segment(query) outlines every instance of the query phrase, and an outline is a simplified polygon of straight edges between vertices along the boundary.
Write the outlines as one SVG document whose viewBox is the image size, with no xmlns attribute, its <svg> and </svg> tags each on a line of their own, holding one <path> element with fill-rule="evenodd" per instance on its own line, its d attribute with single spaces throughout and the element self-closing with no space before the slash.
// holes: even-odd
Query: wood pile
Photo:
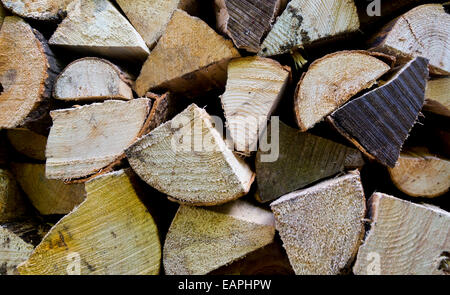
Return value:
<svg viewBox="0 0 450 295">
<path fill-rule="evenodd" d="M 218 274 L 269 275 L 277 274 L 318 275 L 450 274 L 450 4 L 443 1 L 398 0 L 380 4 L 359 0 L 44 0 L 0 0 L 0 275 L 102 275 L 195 275 Z"/>
</svg>

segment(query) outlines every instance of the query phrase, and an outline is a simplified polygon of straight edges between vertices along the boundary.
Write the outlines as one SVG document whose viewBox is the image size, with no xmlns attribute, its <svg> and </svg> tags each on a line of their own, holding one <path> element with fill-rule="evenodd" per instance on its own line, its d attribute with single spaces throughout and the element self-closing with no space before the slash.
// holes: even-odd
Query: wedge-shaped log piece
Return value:
<svg viewBox="0 0 450 295">
<path fill-rule="evenodd" d="M 29 259 L 18 268 L 20 274 L 77 274 L 109 274 L 119 275 L 130 274 L 158 274 L 160 268 L 161 250 L 157 228 L 152 217 L 137 195 L 126 172 L 122 170 L 97 177 L 86 184 L 87 199 L 71 213 L 67 215 L 54 226 L 37 247 Z"/>
<path fill-rule="evenodd" d="M 45 153 L 46 146 L 47 142 L 47 137 L 26 129 L 20 128 L 15 129 L 11 129 L 6 132 L 8 140 L 10 144 L 15 150 L 21 154 L 26 156 L 29 158 L 44 161 L 46 160 Z"/>
<path fill-rule="evenodd" d="M 2 0 L 3 5 L 8 9 L 12 11 L 13 13 L 22 17 L 40 21 L 56 21 L 62 18 L 66 12 L 69 4 L 74 0 L 41 0 L 37 1 L 33 0 Z"/>
<path fill-rule="evenodd" d="M 430 112 L 443 116 L 450 117 L 450 77 L 443 77 L 434 79 L 428 81 L 425 95 L 426 99 L 424 110 Z"/>
<path fill-rule="evenodd" d="M 434 74 L 446 75 L 450 74 L 450 36 L 450 32 L 448 29 L 450 26 L 450 14 L 446 10 L 442 4 L 425 4 L 417 7 L 404 14 L 386 26 L 379 34 L 375 36 L 371 43 L 375 50 L 380 51 L 397 56 L 400 60 L 409 59 L 419 56 L 425 57 L 430 60 L 430 72 Z"/>
<path fill-rule="evenodd" d="M 236 150 L 247 154 L 256 150 L 259 136 L 265 130 L 269 117 L 275 109 L 283 94 L 289 78 L 290 69 L 282 66 L 277 62 L 270 59 L 258 57 L 246 57 L 231 61 L 228 66 L 228 78 L 225 92 L 222 96 L 221 99 L 227 122 L 227 126 L 234 142 Z"/>
<path fill-rule="evenodd" d="M 59 110 L 51 112 L 53 123 L 48 140 L 46 152 L 47 159 L 46 166 L 46 176 L 50 179 L 60 179 L 67 180 L 86 177 L 96 173 L 121 158 L 125 149 L 135 142 L 141 135 L 150 110 L 150 103 L 148 99 L 141 98 L 126 102 L 113 100 L 69 109 Z"/>
<path fill-rule="evenodd" d="M 232 41 L 224 39 L 200 19 L 189 15 L 185 12 L 177 9 L 174 13 L 167 27 L 166 31 L 146 61 L 136 82 L 135 89 L 139 96 L 143 96 L 148 91 L 157 88 L 161 88 L 176 92 L 186 93 L 194 96 L 200 92 L 205 92 L 215 87 L 224 87 L 226 80 L 226 70 L 229 59 L 240 56 L 234 47 Z"/>
<path fill-rule="evenodd" d="M 163 257 L 164 269 L 168 275 L 203 275 L 243 257 L 252 252 L 273 242 L 275 234 L 273 215 L 269 212 L 244 201 L 238 200 L 219 207 L 201 208 L 181 205 L 171 225 L 164 244 Z"/>
<path fill-rule="evenodd" d="M 428 77 L 428 61 L 421 57 L 417 57 L 399 70 L 382 86 L 373 90 L 350 102 L 335 112 L 331 116 L 333 123 L 342 134 L 348 138 L 369 157 L 374 158 L 384 165 L 394 167 L 400 154 L 402 146 L 419 115 L 424 103 L 426 82 Z"/>
<path fill-rule="evenodd" d="M 381 60 L 375 55 L 365 51 L 340 51 L 340 52 L 329 54 L 311 64 L 308 70 L 303 76 L 298 84 L 294 100 L 295 110 L 298 124 L 303 132 L 311 128 L 329 114 L 344 104 L 352 97 L 361 91 L 374 85 L 380 77 L 390 70 L 390 66 Z"/>
<path fill-rule="evenodd" d="M 358 275 L 434 275 L 448 273 L 448 268 L 450 241 L 450 213 L 436 207 L 416 204 L 387 195 L 376 192 L 369 200 L 371 223 L 371 228 L 368 232 L 365 240 L 359 250 L 353 272 Z"/>
<path fill-rule="evenodd" d="M 132 77 L 115 65 L 105 59 L 95 58 L 84 58 L 75 61 L 67 66 L 60 74 L 56 81 L 53 94 L 54 98 L 62 100 L 96 100 L 115 99 L 128 100 L 133 99 L 133 93 L 131 87 L 132 81 Z"/>
<path fill-rule="evenodd" d="M 11 128 L 33 124 L 34 121 L 37 121 L 47 114 L 48 110 L 46 109 L 49 98 L 51 94 L 52 84 L 59 70 L 58 65 L 51 52 L 45 40 L 40 33 L 34 30 L 24 21 L 18 17 L 12 16 L 7 16 L 4 21 L 0 34 L 0 128 Z"/>
<path fill-rule="evenodd" d="M 233 41 L 237 48 L 246 50 L 255 53 L 259 52 L 262 40 L 270 29 L 272 24 L 281 11 L 285 6 L 287 0 L 269 0 L 265 1 L 255 0 L 215 0 L 217 25 L 220 31 L 228 35 Z"/>
<path fill-rule="evenodd" d="M 118 59 L 122 59 L 136 61 L 143 61 L 149 55 L 149 50 L 141 36 L 136 31 L 123 15 L 107 0 L 77 0 L 71 3 L 68 15 L 62 22 L 52 36 L 49 42 L 50 44 L 77 51 L 81 53 L 99 55 Z"/>
<path fill-rule="evenodd" d="M 27 260 L 31 254 L 34 248 L 32 244 L 25 241 L 19 236 L 13 232 L 2 226 L 0 226 L 0 275 L 17 275 L 17 266 Z"/>
<path fill-rule="evenodd" d="M 279 232 L 291 264 L 296 274 L 303 275 L 307 274 L 326 275 L 345 273 L 356 255 L 361 241 L 364 235 L 364 226 L 363 221 L 366 209 L 363 187 L 360 181 L 359 173 L 353 173 L 342 177 L 320 183 L 313 187 L 286 195 L 271 204 L 271 208 L 275 215 L 276 227 Z"/>
<path fill-rule="evenodd" d="M 116 0 L 116 1 L 124 12 L 132 24 L 143 38 L 149 48 L 153 48 L 157 41 L 163 34 L 172 16 L 174 11 L 178 8 L 188 12 L 189 14 L 194 15 L 196 14 L 199 6 L 196 0 L 135 0 L 131 1 L 127 0 Z"/>
<path fill-rule="evenodd" d="M 362 167 L 364 163 L 361 153 L 357 150 L 308 133 L 303 133 L 280 122 L 279 129 L 279 156 L 275 161 L 271 161 L 269 157 L 272 151 L 263 151 L 259 150 L 256 157 L 256 178 L 258 186 L 257 199 L 261 202 L 271 201 L 283 195 L 304 187 L 317 181 L 334 175 L 347 169 L 353 169 Z"/>
<path fill-rule="evenodd" d="M 265 39 L 261 47 L 260 55 L 269 56 L 284 54 L 295 48 L 302 47 L 315 41 L 332 38 L 343 34 L 357 31 L 359 28 L 359 20 L 356 7 L 353 0 L 332 0 L 328 1 L 314 0 L 305 1 L 301 0 L 292 0 L 279 18 Z"/>
<path fill-rule="evenodd" d="M 30 215 L 32 210 L 29 210 L 28 204 L 23 196 L 20 191 L 15 179 L 12 174 L 8 171 L 0 168 L 0 222 L 2 223 L 15 220 L 18 220 Z"/>
<path fill-rule="evenodd" d="M 164 193 L 177 202 L 201 206 L 216 205 L 236 199 L 248 193 L 254 178 L 254 174 L 243 160 L 235 156 L 225 143 L 221 135 L 213 126 L 213 121 L 206 111 L 193 104 L 172 120 L 160 126 L 138 141 L 126 151 L 127 158 L 134 171 L 145 181 L 153 187 Z"/>
<path fill-rule="evenodd" d="M 34 207 L 43 215 L 67 214 L 71 212 L 75 206 L 79 205 L 85 199 L 85 193 L 84 184 L 66 184 L 60 180 L 50 180 L 45 177 L 45 165 L 41 164 L 15 163 L 11 163 L 12 171 L 23 190 L 27 195 Z"/>
<path fill-rule="evenodd" d="M 433 155 L 425 151 L 420 150 L 418 151 L 405 152 L 401 154 L 395 167 L 388 169 L 393 182 L 399 190 L 411 196 L 418 197 L 435 197 L 440 196 L 449 191 L 450 185 L 450 161 Z"/>
</svg>

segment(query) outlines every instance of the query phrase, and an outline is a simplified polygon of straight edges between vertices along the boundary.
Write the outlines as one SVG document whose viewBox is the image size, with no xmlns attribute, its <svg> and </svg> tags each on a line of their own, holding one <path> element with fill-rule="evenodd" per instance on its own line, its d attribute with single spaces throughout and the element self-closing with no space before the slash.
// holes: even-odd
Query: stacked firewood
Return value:
<svg viewBox="0 0 450 295">
<path fill-rule="evenodd" d="M 444 274 L 450 274 L 450 208 L 446 202 L 450 185 L 450 4 L 428 1 L 302 0 L 0 0 L 0 274 Z"/>
</svg>

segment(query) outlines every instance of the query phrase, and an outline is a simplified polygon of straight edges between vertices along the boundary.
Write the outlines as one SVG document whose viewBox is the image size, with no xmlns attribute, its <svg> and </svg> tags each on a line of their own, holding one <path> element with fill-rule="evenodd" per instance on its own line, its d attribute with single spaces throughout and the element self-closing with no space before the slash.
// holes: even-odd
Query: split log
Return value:
<svg viewBox="0 0 450 295">
<path fill-rule="evenodd" d="M 85 197 L 85 193 L 84 184 L 66 184 L 62 181 L 58 180 L 50 180 L 45 177 L 45 165 L 41 164 L 11 163 L 12 171 L 21 187 L 26 194 L 33 205 L 42 215 L 54 215 L 59 214 L 61 215 L 70 213 L 73 209 L 83 201 Z"/>
<path fill-rule="evenodd" d="M 125 171 L 120 171 L 104 175 L 94 179 L 86 184 L 87 197 L 85 201 L 72 212 L 64 217 L 54 226 L 37 247 L 29 259 L 18 267 L 19 274 L 72 274 L 76 273 L 84 275 L 89 274 L 143 274 L 159 274 L 161 251 L 157 228 L 152 217 L 137 195 Z"/>
<path fill-rule="evenodd" d="M 130 86 L 133 82 L 133 78 L 128 74 L 115 65 L 105 59 L 95 58 L 83 58 L 73 62 L 66 67 L 57 78 L 54 88 L 53 94 L 54 98 L 67 101 L 78 100 L 100 100 L 113 99 L 128 100 L 133 99 L 133 93 Z"/>
<path fill-rule="evenodd" d="M 228 66 L 228 78 L 225 92 L 221 97 L 221 99 L 227 122 L 227 126 L 235 145 L 235 149 L 246 154 L 257 150 L 257 145 L 259 137 L 266 128 L 267 122 L 280 101 L 288 82 L 290 74 L 290 68 L 281 66 L 278 62 L 270 59 L 258 57 L 246 57 L 231 61 Z"/>
<path fill-rule="evenodd" d="M 135 90 L 139 96 L 143 96 L 147 91 L 155 89 L 164 89 L 193 96 L 206 92 L 216 87 L 224 87 L 226 80 L 226 69 L 230 59 L 240 56 L 230 40 L 226 40 L 212 29 L 203 21 L 180 10 L 176 10 L 171 19 L 164 34 L 147 59 L 135 84 Z"/>
<path fill-rule="evenodd" d="M 347 169 L 353 169 L 360 168 L 365 164 L 360 151 L 311 134 L 303 133 L 280 122 L 279 129 L 279 155 L 277 160 L 273 162 L 263 160 L 266 155 L 274 151 L 263 151 L 259 150 L 256 156 L 256 178 L 258 186 L 258 190 L 256 196 L 259 202 L 267 202 L 298 189 L 303 188 L 315 182 L 337 174 Z"/>
<path fill-rule="evenodd" d="M 8 222 L 9 221 L 18 220 L 30 215 L 30 211 L 27 203 L 25 199 L 20 191 L 14 178 L 11 173 L 6 170 L 0 169 L 0 223 Z"/>
<path fill-rule="evenodd" d="M 438 78 L 428 81 L 425 95 L 426 99 L 424 110 L 430 112 L 446 117 L 450 117 L 450 77 L 445 77 L 441 78 Z"/>
<path fill-rule="evenodd" d="M 16 269 L 19 264 L 27 260 L 31 254 L 34 248 L 33 245 L 26 242 L 17 235 L 0 225 L 0 275 L 17 275 Z"/>
<path fill-rule="evenodd" d="M 4 6 L 15 14 L 28 19 L 40 21 L 51 21 L 55 22 L 59 20 L 64 17 L 67 11 L 68 6 L 74 0 L 42 0 L 38 1 L 32 0 L 1 0 Z"/>
<path fill-rule="evenodd" d="M 217 26 L 219 30 L 231 38 L 238 49 L 244 49 L 250 52 L 256 53 L 260 50 L 260 46 L 264 38 L 271 28 L 276 18 L 286 6 L 286 0 L 269 0 L 265 1 L 255 0 L 215 0 Z"/>
<path fill-rule="evenodd" d="M 131 1 L 127 0 L 116 0 L 116 1 L 124 12 L 132 24 L 143 38 L 149 48 L 153 48 L 159 39 L 164 33 L 172 15 L 177 8 L 185 11 L 192 15 L 197 15 L 199 3 L 195 0 L 135 0 Z"/>
<path fill-rule="evenodd" d="M 364 225 L 363 220 L 365 216 L 366 206 L 363 188 L 360 179 L 359 173 L 354 172 L 345 176 L 320 183 L 310 188 L 294 192 L 284 196 L 271 204 L 271 208 L 275 215 L 276 228 L 279 232 L 291 264 L 296 274 L 300 275 L 311 274 L 329 275 L 345 273 L 350 266 L 357 253 L 361 241 L 364 236 Z"/>
<path fill-rule="evenodd" d="M 10 144 L 16 151 L 30 158 L 42 161 L 46 161 L 45 152 L 47 141 L 47 137 L 34 132 L 27 129 L 11 129 L 6 131 L 7 137 Z"/>
<path fill-rule="evenodd" d="M 333 38 L 343 34 L 354 32 L 359 29 L 359 21 L 356 7 L 353 0 L 333 0 L 329 1 L 313 0 L 308 1 L 298 0 L 292 0 L 276 22 L 273 28 L 269 33 L 263 42 L 259 54 L 265 56 L 270 56 L 283 54 L 288 52 L 293 49 L 299 48 L 320 40 Z"/>
<path fill-rule="evenodd" d="M 124 151 L 141 136 L 151 107 L 148 99 L 142 98 L 132 100 L 127 102 L 114 100 L 68 109 L 52 111 L 53 125 L 48 139 L 46 153 L 47 158 L 46 167 L 46 176 L 50 179 L 70 180 L 87 177 L 93 174 L 108 172 L 124 155 Z"/>
<path fill-rule="evenodd" d="M 410 196 L 417 197 L 427 197 L 431 198 L 443 195 L 450 190 L 450 161 L 433 155 L 425 151 L 420 150 L 420 151 L 405 152 L 401 154 L 399 159 L 395 167 L 388 169 L 393 182 L 399 190 Z"/>
<path fill-rule="evenodd" d="M 238 198 L 247 194 L 254 179 L 254 174 L 243 160 L 235 156 L 225 143 L 221 135 L 213 126 L 213 121 L 206 111 L 193 104 L 173 119 L 160 126 L 139 140 L 126 151 L 127 158 L 134 171 L 151 186 L 168 195 L 171 200 L 184 204 L 203 206 L 218 205 Z"/>
<path fill-rule="evenodd" d="M 450 45 L 448 41 L 450 37 L 450 32 L 448 29 L 450 26 L 450 14 L 447 12 L 442 4 L 427 4 L 416 7 L 390 23 L 377 35 L 373 39 L 370 43 L 374 50 L 397 56 L 400 62 L 411 59 L 418 56 L 424 57 L 430 60 L 430 72 L 434 74 L 443 75 L 450 75 Z"/>
<path fill-rule="evenodd" d="M 375 55 L 365 51 L 341 51 L 327 55 L 311 64 L 308 70 L 301 79 L 297 87 L 294 100 L 297 123 L 303 132 L 311 128 L 329 114 L 344 104 L 355 95 L 360 92 L 373 86 L 379 78 L 390 70 L 390 66 L 380 59 L 381 56 Z"/>
<path fill-rule="evenodd" d="M 201 208 L 181 205 L 171 225 L 164 244 L 163 257 L 164 268 L 167 275 L 204 275 L 222 266 L 244 257 L 248 254 L 273 242 L 275 234 L 275 230 L 273 216 L 270 212 L 243 201 L 238 200 L 219 207 Z"/>
<path fill-rule="evenodd" d="M 14 128 L 20 126 L 28 127 L 45 134 L 47 126 L 41 126 L 40 121 L 44 121 L 48 117 L 49 101 L 54 80 L 59 71 L 59 66 L 45 40 L 41 34 L 37 31 L 32 29 L 27 23 L 18 17 L 12 16 L 5 17 L 0 36 L 0 128 Z"/>
<path fill-rule="evenodd" d="M 428 61 L 421 57 L 417 57 L 399 70 L 383 85 L 348 103 L 331 115 L 331 120 L 337 129 L 369 157 L 377 160 L 384 165 L 394 167 L 400 154 L 401 149 L 410 131 L 414 125 L 424 104 L 426 82 L 428 78 Z"/>
<path fill-rule="evenodd" d="M 394 197 L 379 193 L 375 193 L 369 200 L 371 223 L 371 228 L 359 250 L 353 272 L 358 275 L 434 275 L 448 273 L 448 266 L 443 270 L 443 264 L 448 263 L 450 258 L 448 251 L 450 247 L 450 213 L 436 207 L 411 203 Z"/>
<path fill-rule="evenodd" d="M 142 38 L 122 14 L 107 0 L 77 0 L 71 3 L 68 15 L 59 25 L 49 41 L 50 44 L 56 46 L 86 54 L 91 54 L 139 62 L 144 61 L 150 52 Z"/>
</svg>

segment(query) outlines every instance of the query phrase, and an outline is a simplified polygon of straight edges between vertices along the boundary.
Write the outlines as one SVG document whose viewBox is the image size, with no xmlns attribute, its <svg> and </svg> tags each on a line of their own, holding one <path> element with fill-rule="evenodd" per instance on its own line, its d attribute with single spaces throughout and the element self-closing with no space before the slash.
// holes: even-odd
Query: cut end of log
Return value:
<svg viewBox="0 0 450 295">
<path fill-rule="evenodd" d="M 12 11 L 13 13 L 22 17 L 40 21 L 57 21 L 62 18 L 65 14 L 69 5 L 74 0 L 42 0 L 38 1 L 32 0 L 1 0 L 2 4 L 8 9 Z M 0 6 L 0 10 L 2 9 Z"/>
<path fill-rule="evenodd" d="M 243 201 L 238 200 L 219 207 L 201 208 L 181 205 L 168 232 L 164 246 L 163 257 L 164 269 L 168 275 L 204 275 L 220 267 L 242 258 L 248 254 L 273 242 L 275 231 L 273 216 L 270 212 Z"/>
<path fill-rule="evenodd" d="M 217 205 L 233 200 L 247 194 L 254 179 L 254 174 L 243 160 L 235 156 L 225 143 L 222 137 L 214 127 L 212 120 L 206 111 L 193 104 L 170 121 L 160 126 L 138 141 L 126 151 L 128 161 L 135 172 L 151 186 L 168 195 L 171 199 L 181 203 L 200 206 Z"/>
<path fill-rule="evenodd" d="M 46 160 L 45 156 L 45 152 L 47 141 L 47 137 L 26 129 L 11 129 L 6 131 L 7 137 L 9 142 L 14 149 L 18 152 L 28 157 L 29 158 L 44 161 Z"/>
<path fill-rule="evenodd" d="M 450 77 L 444 77 L 440 78 L 432 79 L 428 81 L 425 95 L 426 99 L 424 110 L 430 112 L 446 117 L 450 117 Z"/>
<path fill-rule="evenodd" d="M 304 74 L 297 87 L 295 98 L 295 110 L 298 124 L 301 130 L 305 131 L 311 128 L 329 114 L 344 104 L 351 98 L 358 93 L 376 84 L 378 78 L 379 78 L 390 70 L 390 66 L 378 58 L 378 56 L 365 51 L 340 51 L 340 52 L 329 54 L 311 64 L 307 72 Z"/>
<path fill-rule="evenodd" d="M 107 275 L 116 274 L 135 274 L 146 275 L 159 273 L 160 266 L 161 250 L 157 228 L 152 217 L 137 195 L 126 172 L 124 170 L 104 175 L 94 179 L 86 184 L 87 199 L 72 212 L 61 219 L 50 231 L 36 248 L 29 259 L 18 267 L 20 274 L 34 275 L 39 274 L 53 275 L 76 274 L 102 274 Z"/>
<path fill-rule="evenodd" d="M 286 195 L 271 204 L 271 208 L 275 215 L 276 227 L 279 232 L 293 269 L 297 275 L 326 274 L 330 275 L 344 273 L 351 264 L 357 253 L 359 245 L 364 235 L 364 229 L 363 220 L 365 215 L 366 207 L 363 188 L 360 179 L 359 173 L 352 173 L 345 176 L 320 183 L 313 187 Z"/>
<path fill-rule="evenodd" d="M 353 272 L 358 275 L 429 275 L 446 274 L 440 267 L 443 257 L 443 253 L 449 250 L 450 246 L 449 238 L 450 218 L 450 213 L 435 207 L 416 204 L 380 193 L 375 193 L 369 200 L 371 220 L 371 228 L 359 250 Z"/>
<path fill-rule="evenodd" d="M 18 274 L 16 269 L 18 265 L 27 260 L 31 254 L 34 248 L 32 244 L 26 242 L 21 238 L 17 235 L 1 225 L 0 227 L 0 275 L 16 275 Z"/>
<path fill-rule="evenodd" d="M 230 40 L 226 40 L 212 29 L 203 21 L 180 10 L 176 10 L 173 15 L 164 34 L 146 61 L 135 84 L 135 90 L 140 97 L 150 90 L 160 88 L 175 92 L 190 93 L 198 91 L 207 91 L 214 87 L 225 85 L 226 77 L 226 69 L 229 59 L 240 56 Z"/>
</svg>

